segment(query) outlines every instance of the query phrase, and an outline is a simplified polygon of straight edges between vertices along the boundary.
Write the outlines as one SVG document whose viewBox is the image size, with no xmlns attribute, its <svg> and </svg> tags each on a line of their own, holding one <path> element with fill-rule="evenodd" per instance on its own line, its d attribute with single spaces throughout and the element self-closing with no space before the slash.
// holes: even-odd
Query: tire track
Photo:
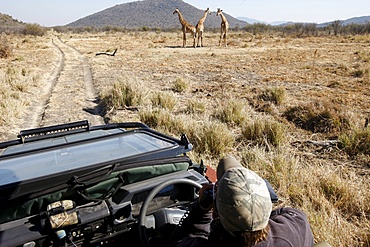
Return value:
<svg viewBox="0 0 370 247">
<path fill-rule="evenodd" d="M 82 55 L 79 51 L 63 42 L 60 38 L 53 39 L 53 44 L 58 51 L 59 57 L 56 68 L 49 78 L 50 84 L 43 90 L 42 94 L 44 99 L 42 103 L 34 109 L 39 113 L 34 115 L 34 119 L 32 121 L 36 122 L 39 127 L 83 120 L 88 120 L 91 125 L 99 125 L 104 123 L 103 118 L 99 115 L 100 111 L 97 98 L 93 84 L 91 68 L 86 57 Z"/>
</svg>

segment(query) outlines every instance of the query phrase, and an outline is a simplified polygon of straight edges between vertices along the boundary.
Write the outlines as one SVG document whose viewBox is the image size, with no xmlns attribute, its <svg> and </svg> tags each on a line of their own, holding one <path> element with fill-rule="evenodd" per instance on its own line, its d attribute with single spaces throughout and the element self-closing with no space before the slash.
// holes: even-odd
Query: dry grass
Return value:
<svg viewBox="0 0 370 247">
<path fill-rule="evenodd" d="M 219 33 L 205 33 L 206 48 L 179 48 L 182 42 L 180 33 L 140 32 L 108 33 L 61 34 L 62 40 L 77 49 L 88 58 L 93 72 L 94 85 L 108 106 L 115 99 L 122 100 L 129 95 L 129 87 L 135 95 L 140 95 L 140 104 L 123 101 L 110 109 L 110 121 L 141 121 L 158 130 L 178 137 L 183 133 L 187 134 L 194 147 L 190 155 L 196 161 L 203 159 L 206 165 L 215 166 L 219 157 L 227 153 L 234 153 L 242 163 L 270 181 L 280 196 L 279 205 L 298 207 L 306 213 L 317 241 L 326 241 L 333 246 L 370 246 L 370 166 L 368 128 L 364 129 L 365 120 L 370 114 L 370 53 L 363 47 L 368 47 L 370 36 L 332 37 L 312 37 L 302 38 L 255 35 L 247 33 L 234 33 L 230 35 L 228 48 L 218 47 Z M 0 75 L 2 82 L 0 107 L 3 133 L 19 130 L 15 123 L 28 109 L 26 103 L 37 98 L 37 91 L 45 85 L 57 59 L 56 52 L 50 41 L 54 37 L 49 33 L 41 37 L 8 36 L 7 39 L 13 50 L 12 60 L 1 59 Z M 95 56 L 95 52 L 115 49 L 119 47 L 116 56 Z M 326 145 L 328 139 L 338 140 L 341 145 Z M 138 105 L 135 111 L 125 106 Z M 117 88 L 121 90 L 113 97 Z"/>
<path fill-rule="evenodd" d="M 12 51 L 11 45 L 10 45 L 8 40 L 2 35 L 0 38 L 0 59 L 9 58 L 11 57 L 13 52 Z"/>
</svg>

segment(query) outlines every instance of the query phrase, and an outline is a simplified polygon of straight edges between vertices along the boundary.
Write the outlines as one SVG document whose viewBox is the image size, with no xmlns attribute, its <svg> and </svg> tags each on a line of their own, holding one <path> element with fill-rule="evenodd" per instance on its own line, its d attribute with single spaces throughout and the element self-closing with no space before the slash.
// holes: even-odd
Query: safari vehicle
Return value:
<svg viewBox="0 0 370 247">
<path fill-rule="evenodd" d="M 209 182 L 205 175 L 205 165 L 194 163 L 186 154 L 192 150 L 192 145 L 184 134 L 178 139 L 160 133 L 141 123 L 122 123 L 92 126 L 86 121 L 21 131 L 15 140 L 0 143 L 0 246 L 5 247 L 22 246 L 26 247 L 45 246 L 150 246 L 155 236 L 163 235 L 169 240 L 184 217 L 191 202 L 195 200 L 201 184 Z M 169 225 L 174 227 L 167 231 Z"/>
</svg>

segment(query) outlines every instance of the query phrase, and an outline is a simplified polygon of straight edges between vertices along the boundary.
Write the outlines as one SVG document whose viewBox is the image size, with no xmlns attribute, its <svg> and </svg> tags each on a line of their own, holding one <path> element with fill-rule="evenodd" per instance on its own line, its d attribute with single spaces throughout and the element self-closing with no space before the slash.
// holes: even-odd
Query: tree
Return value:
<svg viewBox="0 0 370 247">
<path fill-rule="evenodd" d="M 336 20 L 332 22 L 331 26 L 333 29 L 335 37 L 336 36 L 337 36 L 342 26 L 343 22 L 340 20 Z"/>
</svg>

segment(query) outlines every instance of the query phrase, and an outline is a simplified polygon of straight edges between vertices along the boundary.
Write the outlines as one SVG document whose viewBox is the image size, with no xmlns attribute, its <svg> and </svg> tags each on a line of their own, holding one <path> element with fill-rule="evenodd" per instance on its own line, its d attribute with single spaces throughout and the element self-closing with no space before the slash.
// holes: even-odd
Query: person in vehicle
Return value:
<svg viewBox="0 0 370 247">
<path fill-rule="evenodd" d="M 217 181 L 215 185 L 209 184 L 204 185 L 199 193 L 199 199 L 192 205 L 188 217 L 184 219 L 181 229 L 184 236 L 176 247 L 223 246 L 248 247 L 252 246 L 261 247 L 271 246 L 278 247 L 292 246 L 297 247 L 306 247 L 314 245 L 314 238 L 305 214 L 298 209 L 286 207 L 280 208 L 276 210 L 272 210 L 272 204 L 268 188 L 265 181 L 254 172 L 244 167 L 232 156 L 228 156 L 220 160 L 217 169 Z"/>
</svg>

